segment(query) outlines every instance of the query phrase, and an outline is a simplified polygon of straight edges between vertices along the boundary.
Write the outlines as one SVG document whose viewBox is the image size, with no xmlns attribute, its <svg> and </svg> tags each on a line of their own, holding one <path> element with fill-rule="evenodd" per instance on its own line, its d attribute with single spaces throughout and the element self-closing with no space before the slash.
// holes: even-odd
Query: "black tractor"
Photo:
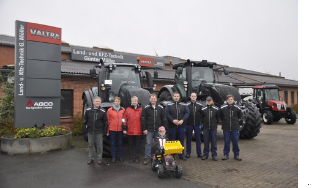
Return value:
<svg viewBox="0 0 312 188">
<path fill-rule="evenodd" d="M 270 124 L 274 121 L 278 121 L 282 118 L 286 118 L 285 119 L 288 124 L 294 124 L 296 121 L 296 114 L 294 110 L 287 106 L 287 105 L 284 101 L 280 101 L 279 93 L 279 89 L 278 86 L 274 85 L 258 85 L 260 86 L 255 86 L 253 92 L 253 101 L 257 106 L 262 115 L 262 119 L 265 124 Z"/>
<path fill-rule="evenodd" d="M 251 101 L 243 101 L 237 89 L 231 86 L 219 84 L 216 83 L 216 76 L 214 72 L 222 70 L 226 76 L 229 72 L 223 67 L 215 68 L 216 64 L 215 62 L 208 62 L 207 60 L 197 61 L 193 61 L 187 60 L 186 62 L 182 63 L 175 64 L 172 66 L 174 70 L 176 70 L 174 81 L 175 81 L 175 85 L 165 85 L 159 92 L 158 96 L 159 100 L 166 104 L 168 101 L 172 101 L 173 93 L 175 92 L 179 92 L 181 97 L 181 102 L 186 102 L 190 101 L 190 94 L 194 91 L 197 95 L 197 100 L 201 101 L 205 106 L 205 101 L 206 97 L 211 96 L 214 101 L 214 105 L 219 107 L 226 103 L 226 96 L 231 93 L 234 97 L 235 103 L 240 106 L 243 112 L 244 117 L 241 121 L 240 137 L 245 139 L 249 139 L 253 138 L 259 134 L 261 126 L 261 115 L 255 104 Z"/>
<path fill-rule="evenodd" d="M 149 103 L 150 92 L 154 91 L 153 90 L 153 82 L 151 74 L 149 72 L 145 71 L 146 78 L 148 87 L 143 88 L 142 78 L 140 73 L 142 68 L 140 64 L 138 58 L 138 64 L 126 63 L 104 63 L 101 58 L 100 64 L 96 66 L 90 70 L 90 76 L 98 79 L 98 87 L 93 87 L 89 90 L 83 92 L 82 96 L 83 102 L 83 108 L 82 110 L 84 115 L 87 108 L 94 106 L 92 101 L 95 96 L 99 96 L 102 100 L 100 106 L 107 111 L 107 109 L 113 106 L 113 100 L 115 96 L 121 97 L 121 106 L 125 108 L 125 109 L 131 105 L 131 96 L 137 96 L 141 105 L 144 106 Z M 103 156 L 110 156 L 110 144 L 109 137 L 103 134 Z M 87 142 L 88 139 L 87 134 L 85 132 L 84 137 Z"/>
</svg>

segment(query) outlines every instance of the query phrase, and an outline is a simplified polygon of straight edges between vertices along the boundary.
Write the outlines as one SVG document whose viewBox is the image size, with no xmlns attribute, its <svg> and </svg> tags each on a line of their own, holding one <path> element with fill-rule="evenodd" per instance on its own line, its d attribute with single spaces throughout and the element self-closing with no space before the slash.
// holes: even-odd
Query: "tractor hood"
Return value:
<svg viewBox="0 0 312 188">
<path fill-rule="evenodd" d="M 272 107 L 273 111 L 286 111 L 287 107 L 285 102 L 272 100 L 269 100 L 268 102 L 268 106 Z"/>
<path fill-rule="evenodd" d="M 140 105 L 142 107 L 146 106 L 149 102 L 150 92 L 144 89 L 131 85 L 122 85 L 119 91 L 119 93 L 118 95 L 121 99 L 121 106 L 123 106 L 125 108 L 131 106 L 131 97 L 136 96 L 138 97 Z"/>
<path fill-rule="evenodd" d="M 234 102 L 235 100 L 237 104 L 238 103 L 242 100 L 241 99 L 240 95 L 237 89 L 231 86 L 218 84 L 206 83 L 202 83 L 200 87 L 200 93 L 203 95 L 211 96 L 213 98 L 214 102 L 217 106 L 219 106 L 223 105 L 226 100 L 227 95 L 232 94 L 234 97 Z"/>
</svg>

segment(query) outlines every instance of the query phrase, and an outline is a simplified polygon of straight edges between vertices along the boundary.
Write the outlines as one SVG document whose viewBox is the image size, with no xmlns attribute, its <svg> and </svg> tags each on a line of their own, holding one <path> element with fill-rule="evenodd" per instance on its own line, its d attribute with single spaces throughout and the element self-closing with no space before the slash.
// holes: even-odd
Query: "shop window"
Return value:
<svg viewBox="0 0 312 188">
<path fill-rule="evenodd" d="M 288 101 L 288 91 L 286 89 L 284 92 L 284 99 L 287 105 Z"/>
<path fill-rule="evenodd" d="M 294 103 L 294 91 L 291 91 L 291 105 L 295 104 Z"/>
<path fill-rule="evenodd" d="M 73 116 L 73 90 L 68 90 L 62 89 L 61 92 L 61 105 L 60 114 L 61 118 L 68 118 Z"/>
</svg>

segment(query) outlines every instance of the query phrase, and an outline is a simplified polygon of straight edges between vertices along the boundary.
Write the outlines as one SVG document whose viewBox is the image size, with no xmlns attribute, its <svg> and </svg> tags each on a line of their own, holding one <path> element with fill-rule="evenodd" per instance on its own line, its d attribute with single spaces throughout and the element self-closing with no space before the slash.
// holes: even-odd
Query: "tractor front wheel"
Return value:
<svg viewBox="0 0 312 188">
<path fill-rule="evenodd" d="M 243 104 L 245 107 L 243 111 L 245 122 L 245 123 L 241 130 L 240 131 L 240 138 L 245 139 L 251 139 L 257 136 L 260 131 L 261 126 L 262 128 L 261 121 L 261 115 L 258 109 L 254 103 L 250 101 L 246 101 L 248 102 L 244 102 Z"/>
<path fill-rule="evenodd" d="M 273 115 L 271 111 L 267 110 L 265 110 L 262 114 L 262 118 L 264 123 L 268 125 L 270 125 L 273 121 Z"/>
<path fill-rule="evenodd" d="M 158 170 L 158 178 L 163 178 L 164 176 L 164 167 L 161 165 L 159 165 Z"/>
<path fill-rule="evenodd" d="M 285 119 L 288 124 L 292 124 L 296 123 L 296 114 L 294 110 L 290 109 L 288 109 L 287 117 Z"/>
<path fill-rule="evenodd" d="M 172 101 L 172 97 L 169 91 L 164 91 L 160 94 L 159 99 L 159 101 Z"/>
<path fill-rule="evenodd" d="M 178 165 L 176 166 L 175 177 L 177 178 L 181 178 L 182 176 L 182 166 Z"/>
</svg>

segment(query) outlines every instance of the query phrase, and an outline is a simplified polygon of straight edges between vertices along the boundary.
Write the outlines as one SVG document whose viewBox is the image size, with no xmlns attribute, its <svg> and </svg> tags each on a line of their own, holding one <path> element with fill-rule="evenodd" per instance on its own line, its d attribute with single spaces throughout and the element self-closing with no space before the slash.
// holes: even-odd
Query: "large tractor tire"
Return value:
<svg viewBox="0 0 312 188">
<path fill-rule="evenodd" d="M 296 123 L 296 115 L 295 111 L 291 109 L 287 109 L 288 113 L 287 112 L 287 117 L 285 119 L 287 123 L 288 124 L 292 124 Z"/>
<path fill-rule="evenodd" d="M 246 116 L 245 123 L 241 131 L 240 132 L 240 138 L 245 139 L 251 139 L 257 136 L 260 131 L 261 126 L 262 128 L 261 121 L 261 115 L 258 109 L 255 104 L 249 101 L 248 102 L 244 102 L 245 107 L 244 114 Z"/>
<path fill-rule="evenodd" d="M 172 101 L 173 100 L 171 95 L 169 91 L 164 91 L 160 94 L 159 101 Z"/>
<path fill-rule="evenodd" d="M 110 140 L 108 136 L 104 135 L 103 138 L 103 157 L 107 158 L 110 157 L 111 157 L 111 153 Z"/>
<path fill-rule="evenodd" d="M 83 110 L 82 108 L 83 115 L 82 113 L 83 117 L 85 113 L 87 108 L 88 108 L 87 98 L 85 96 L 83 99 Z M 84 134 L 84 140 L 87 141 L 88 141 L 88 133 L 84 131 L 83 136 Z"/>
<path fill-rule="evenodd" d="M 264 123 L 268 125 L 272 124 L 273 120 L 273 115 L 271 111 L 267 110 L 264 110 L 266 111 L 263 111 L 262 115 L 262 119 Z"/>
</svg>

